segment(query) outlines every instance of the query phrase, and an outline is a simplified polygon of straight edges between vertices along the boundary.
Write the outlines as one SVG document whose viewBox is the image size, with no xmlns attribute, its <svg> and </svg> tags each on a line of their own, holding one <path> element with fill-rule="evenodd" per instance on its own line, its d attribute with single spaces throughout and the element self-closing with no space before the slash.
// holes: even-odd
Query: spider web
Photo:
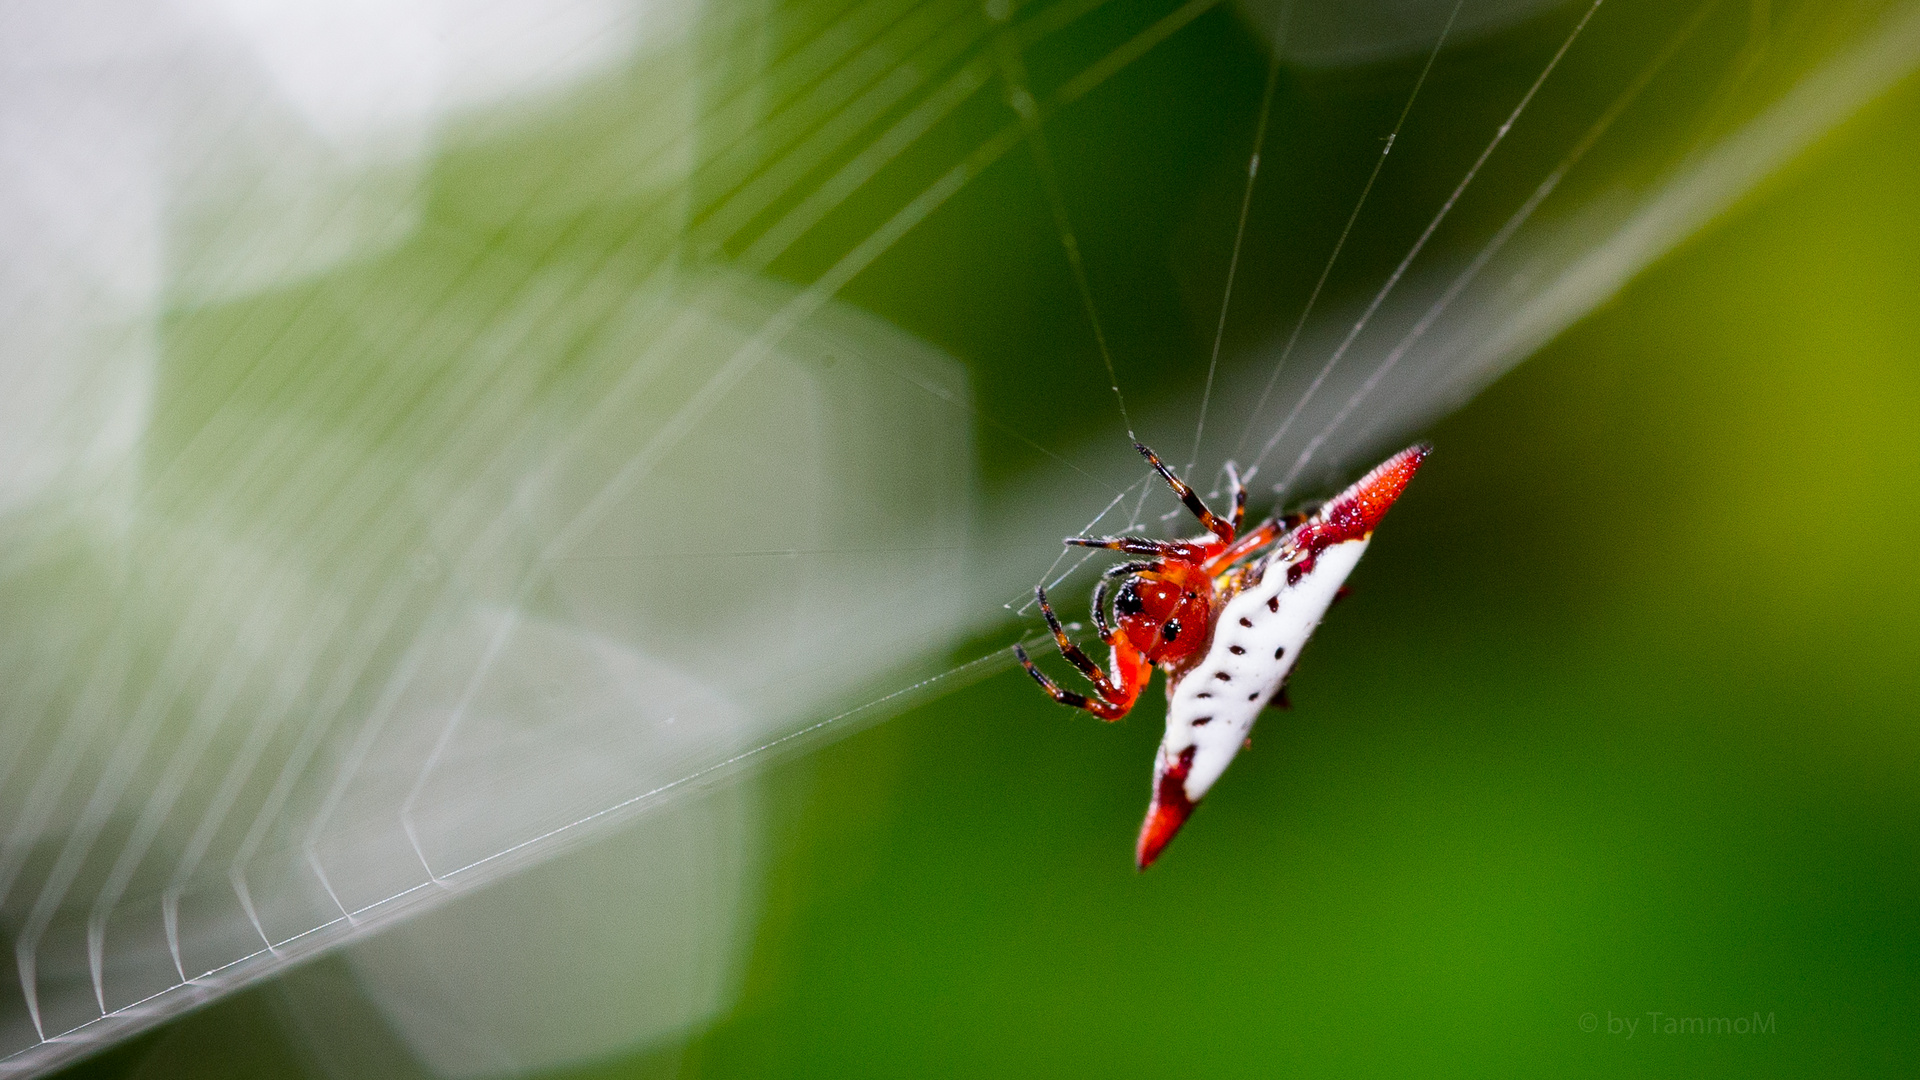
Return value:
<svg viewBox="0 0 1920 1080">
<path fill-rule="evenodd" d="M 0 1070 L 36 1074 L 313 955 L 411 919 L 358 956 L 363 980 L 417 1055 L 448 1076 L 540 1067 L 636 1038 L 635 1014 L 667 1034 L 719 1009 L 753 874 L 750 766 L 837 737 L 1006 667 L 1033 582 L 1072 587 L 1060 535 L 1150 527 L 1165 499 L 1121 436 L 1185 452 L 1188 472 L 1235 458 L 1278 503 L 1331 486 L 1498 377 L 1920 62 L 1920 6 L 1886 3 L 1248 5 L 1101 2 L 644 6 L 583 2 L 269 16 L 235 6 L 175 17 L 136 7 L 102 23 L 26 5 L 12 13 L 5 214 L 8 401 L 0 405 L 0 633 L 6 740 L 0 751 L 0 909 L 19 979 L 0 1010 Z M 430 1034 L 432 993 L 395 989 L 473 940 L 419 915 L 638 820 L 621 838 L 683 836 L 642 857 L 659 931 L 610 963 L 712 943 L 695 1005 L 626 1004 L 579 1039 L 494 1025 L 500 1045 L 464 1055 Z M 1197 334 L 1168 353 L 1117 283 L 1128 217 L 1167 221 L 1166 206 L 1114 206 L 1100 152 L 1103 115 L 1148 108 L 1125 81 L 1202 32 L 1254 43 L 1261 57 L 1220 175 L 1198 178 L 1186 255 Z M 915 249 L 958 265 L 1011 239 L 952 240 L 957 205 L 992 183 L 1022 190 L 1053 246 L 1064 357 L 1028 397 L 1103 401 L 1055 427 L 1015 401 L 1021 383 L 980 359 L 994 339 L 937 330 L 938 282 L 909 273 Z M 1323 171 L 1295 120 L 1356 70 L 1370 71 L 1380 124 L 1341 130 Z M 1355 180 L 1300 251 L 1267 242 L 1317 170 Z M 675 881 L 715 900 L 679 910 Z M 558 890 L 547 867 L 515 879 Z"/>
</svg>

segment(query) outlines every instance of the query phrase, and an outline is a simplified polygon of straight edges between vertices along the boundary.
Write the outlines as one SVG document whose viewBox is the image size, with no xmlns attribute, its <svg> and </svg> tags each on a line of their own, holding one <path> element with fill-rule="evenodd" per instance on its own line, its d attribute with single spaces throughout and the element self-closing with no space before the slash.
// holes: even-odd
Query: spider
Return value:
<svg viewBox="0 0 1920 1080">
<path fill-rule="evenodd" d="M 1270 520 L 1241 536 L 1247 492 L 1233 467 L 1227 469 L 1234 506 L 1230 519 L 1221 519 L 1145 445 L 1134 445 L 1209 532 L 1193 540 L 1169 542 L 1134 536 L 1067 538 L 1064 543 L 1152 557 L 1107 570 L 1093 598 L 1093 622 L 1100 640 L 1111 647 L 1110 676 L 1069 638 L 1040 587 L 1035 594 L 1061 655 L 1093 684 L 1093 696 L 1067 691 L 1038 669 L 1018 644 L 1014 651 L 1025 670 L 1056 701 L 1112 722 L 1129 712 L 1157 665 L 1169 674 L 1166 730 L 1156 760 L 1153 795 L 1136 847 L 1136 863 L 1142 871 L 1155 860 L 1243 745 L 1259 712 L 1276 699 L 1285 708 L 1284 686 L 1303 646 L 1331 604 L 1344 592 L 1344 582 L 1366 548 L 1376 525 L 1403 491 L 1431 449 L 1422 443 L 1397 453 L 1315 511 Z M 1123 581 L 1112 603 L 1113 622 L 1107 618 L 1107 598 L 1114 580 Z"/>
</svg>

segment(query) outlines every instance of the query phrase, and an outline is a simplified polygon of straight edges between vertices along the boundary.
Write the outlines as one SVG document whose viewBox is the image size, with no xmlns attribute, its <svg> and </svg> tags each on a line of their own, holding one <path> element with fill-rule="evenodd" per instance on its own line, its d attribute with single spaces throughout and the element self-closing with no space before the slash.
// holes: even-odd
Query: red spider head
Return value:
<svg viewBox="0 0 1920 1080">
<path fill-rule="evenodd" d="M 1119 627 L 1133 646 L 1155 664 L 1175 661 L 1198 650 L 1207 638 L 1210 618 L 1210 588 L 1203 592 L 1199 588 L 1169 580 L 1157 580 L 1137 575 L 1127 579 L 1115 600 L 1114 613 Z"/>
</svg>

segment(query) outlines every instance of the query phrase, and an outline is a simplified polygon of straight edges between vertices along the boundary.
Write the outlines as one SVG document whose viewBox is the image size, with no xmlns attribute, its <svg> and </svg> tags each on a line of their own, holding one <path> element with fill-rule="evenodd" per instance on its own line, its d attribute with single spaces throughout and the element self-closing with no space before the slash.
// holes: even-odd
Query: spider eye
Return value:
<svg viewBox="0 0 1920 1080">
<path fill-rule="evenodd" d="M 1135 648 L 1157 660 L 1172 650 L 1178 654 L 1195 635 L 1195 626 L 1205 626 L 1206 612 L 1186 599 L 1186 589 L 1170 582 L 1134 577 L 1126 582 L 1116 599 L 1114 607 L 1118 623 Z"/>
</svg>

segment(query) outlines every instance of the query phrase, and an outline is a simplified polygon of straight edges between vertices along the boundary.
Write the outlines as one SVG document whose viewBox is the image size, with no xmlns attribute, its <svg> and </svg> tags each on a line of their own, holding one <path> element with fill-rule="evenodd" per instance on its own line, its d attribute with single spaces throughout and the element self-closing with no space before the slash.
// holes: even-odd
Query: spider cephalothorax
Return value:
<svg viewBox="0 0 1920 1080">
<path fill-rule="evenodd" d="M 1153 558 L 1116 566 L 1105 573 L 1093 599 L 1092 615 L 1098 637 L 1112 649 L 1111 675 L 1101 669 L 1066 634 L 1040 586 L 1035 595 L 1062 655 L 1094 685 L 1093 697 L 1066 691 L 1034 666 L 1023 649 L 1014 647 L 1025 670 L 1058 702 L 1080 708 L 1108 721 L 1117 719 L 1129 710 L 1156 665 L 1173 672 L 1206 644 L 1223 585 L 1232 577 L 1234 563 L 1278 536 L 1278 523 L 1269 521 L 1245 536 L 1240 536 L 1247 496 L 1237 474 L 1229 467 L 1234 506 L 1230 519 L 1221 519 L 1146 446 L 1134 445 L 1207 529 L 1209 534 L 1187 541 L 1161 541 L 1139 536 L 1069 537 L 1065 544 L 1110 549 Z M 1122 582 L 1109 622 L 1107 598 L 1115 579 Z"/>
<path fill-rule="evenodd" d="M 1062 656 L 1090 681 L 1092 696 L 1066 691 L 1036 667 L 1018 645 L 1014 650 L 1025 669 L 1055 700 L 1112 722 L 1127 713 L 1157 666 L 1169 673 L 1167 730 L 1157 759 L 1152 800 L 1136 849 L 1142 870 L 1155 859 L 1246 739 L 1257 713 L 1281 691 L 1299 652 L 1370 540 L 1373 529 L 1402 492 L 1429 450 L 1423 443 L 1396 454 L 1311 514 L 1272 519 L 1242 536 L 1246 491 L 1231 465 L 1227 470 L 1234 504 L 1230 519 L 1221 519 L 1145 446 L 1134 444 L 1209 532 L 1186 542 L 1133 536 L 1068 538 L 1065 543 L 1150 557 L 1107 570 L 1093 598 L 1092 616 L 1097 635 L 1112 651 L 1105 671 L 1071 641 L 1040 587 L 1035 596 Z M 1108 596 L 1116 579 L 1121 583 L 1108 618 Z"/>
</svg>

